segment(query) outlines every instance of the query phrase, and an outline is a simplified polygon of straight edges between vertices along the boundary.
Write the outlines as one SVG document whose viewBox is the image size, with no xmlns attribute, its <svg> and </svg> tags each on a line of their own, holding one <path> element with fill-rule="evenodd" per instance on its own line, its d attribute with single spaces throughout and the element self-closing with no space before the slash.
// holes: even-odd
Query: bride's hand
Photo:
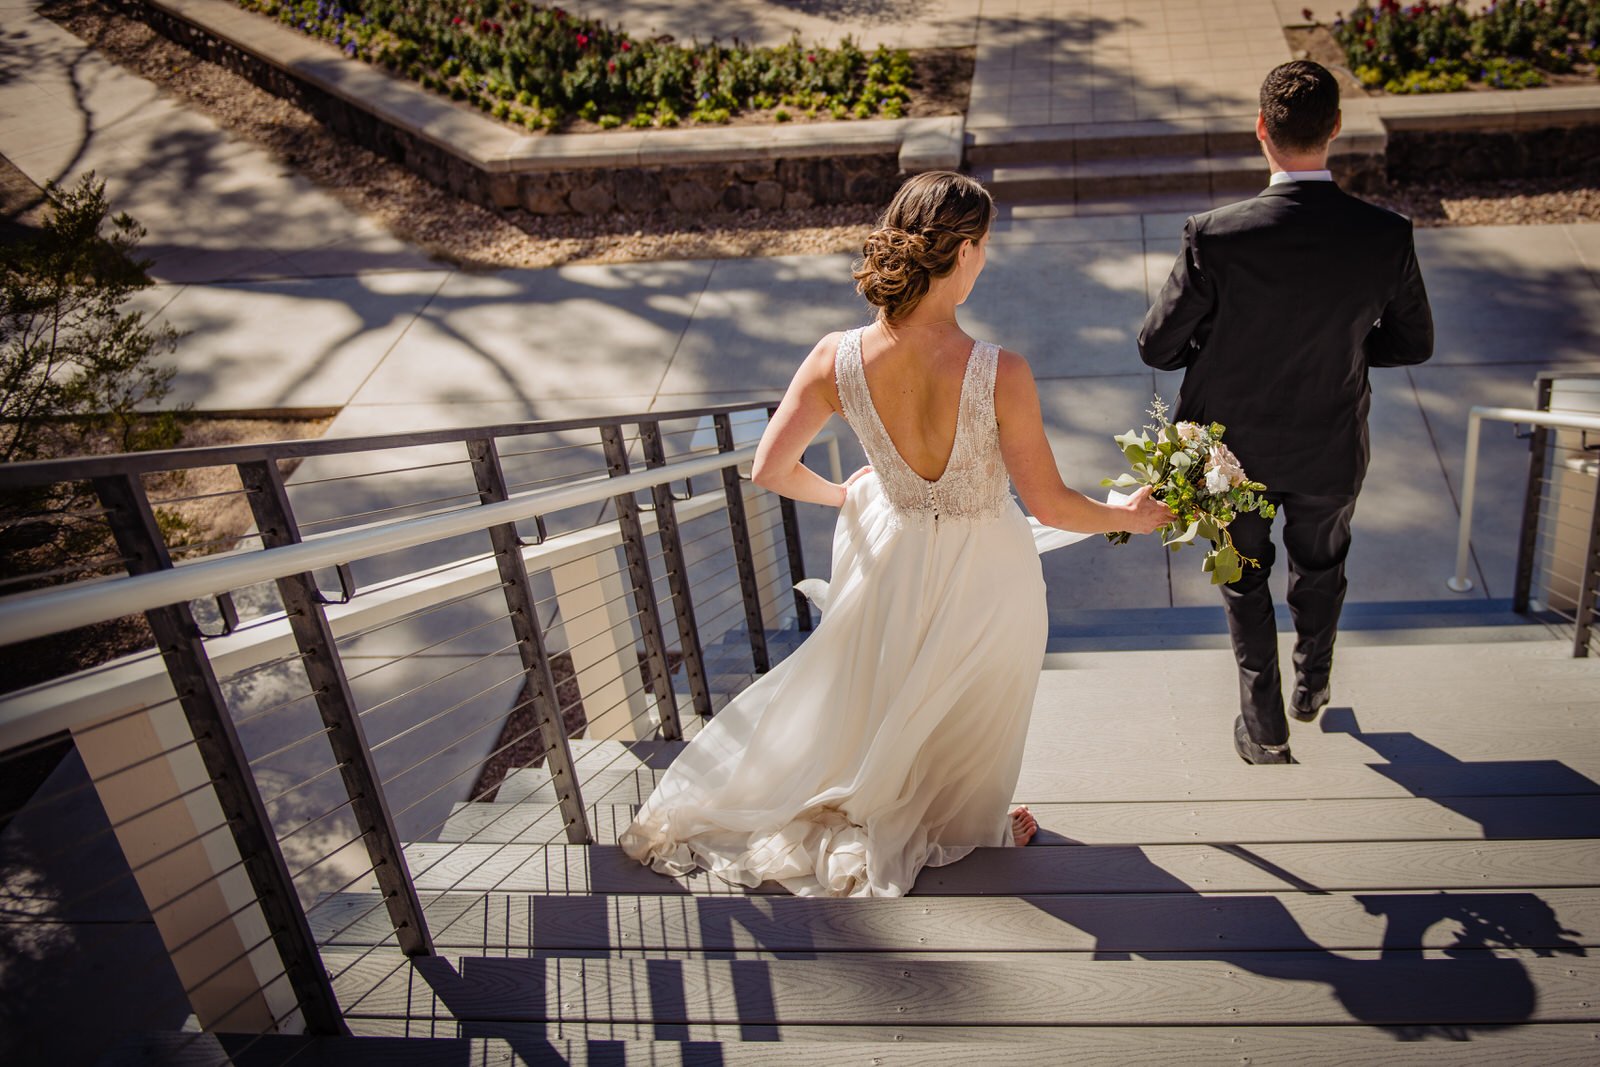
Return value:
<svg viewBox="0 0 1600 1067">
<path fill-rule="evenodd" d="M 1138 534 L 1148 534 L 1173 521 L 1174 515 L 1167 505 L 1153 498 L 1150 486 L 1142 486 L 1132 495 L 1124 506 L 1128 512 L 1125 528 L 1128 532 Z"/>
<path fill-rule="evenodd" d="M 862 478 L 873 472 L 873 468 L 869 465 L 862 467 L 851 474 L 844 482 L 840 484 L 843 491 L 841 495 L 840 506 L 842 507 L 844 502 L 847 497 L 849 488 Z"/>
</svg>

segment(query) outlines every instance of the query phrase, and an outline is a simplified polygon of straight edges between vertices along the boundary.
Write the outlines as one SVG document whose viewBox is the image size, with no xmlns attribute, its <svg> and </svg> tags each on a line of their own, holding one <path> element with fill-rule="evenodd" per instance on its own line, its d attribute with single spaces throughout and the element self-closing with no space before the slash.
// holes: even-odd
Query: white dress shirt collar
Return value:
<svg viewBox="0 0 1600 1067">
<path fill-rule="evenodd" d="M 1269 185 L 1277 185 L 1289 182 L 1320 181 L 1330 182 L 1334 180 L 1331 171 L 1325 169 L 1310 171 L 1280 171 L 1272 173 L 1269 180 Z"/>
</svg>

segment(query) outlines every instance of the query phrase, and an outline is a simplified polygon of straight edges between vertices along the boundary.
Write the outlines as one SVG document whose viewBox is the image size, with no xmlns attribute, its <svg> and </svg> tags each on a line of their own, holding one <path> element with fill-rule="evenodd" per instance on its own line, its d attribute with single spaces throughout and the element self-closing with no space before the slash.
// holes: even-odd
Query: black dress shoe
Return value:
<svg viewBox="0 0 1600 1067">
<path fill-rule="evenodd" d="M 1243 716 L 1236 716 L 1234 728 L 1234 742 L 1237 753 L 1246 763 L 1258 765 L 1273 764 L 1292 764 L 1296 762 L 1291 755 L 1287 744 L 1280 746 L 1264 746 L 1253 741 L 1249 735 Z"/>
<path fill-rule="evenodd" d="M 1330 701 L 1332 693 L 1327 685 L 1313 692 L 1308 692 L 1298 687 L 1290 701 L 1289 714 L 1296 720 L 1302 722 L 1311 722 Z"/>
</svg>

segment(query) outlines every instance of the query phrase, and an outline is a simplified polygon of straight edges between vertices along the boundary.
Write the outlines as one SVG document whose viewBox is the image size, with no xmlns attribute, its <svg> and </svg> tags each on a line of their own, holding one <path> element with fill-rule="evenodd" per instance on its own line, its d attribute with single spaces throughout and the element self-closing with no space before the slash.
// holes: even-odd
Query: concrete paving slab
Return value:
<svg viewBox="0 0 1600 1067">
<path fill-rule="evenodd" d="M 872 321 L 872 311 L 855 291 L 850 275 L 852 256 L 830 255 L 717 261 L 660 387 L 662 396 L 766 388 L 777 396 L 788 384 L 796 368 L 820 337 Z"/>
<path fill-rule="evenodd" d="M 712 271 L 711 262 L 684 262 L 572 267 L 546 271 L 509 271 L 488 275 L 452 274 L 433 298 L 426 311 L 353 398 L 361 404 L 407 402 L 424 398 L 437 401 L 592 398 L 655 392 Z"/>
<path fill-rule="evenodd" d="M 1144 252 L 1141 241 L 1119 241 L 1090 245 L 1003 245 L 989 249 L 988 267 L 968 303 L 965 318 L 968 331 L 1026 355 L 1038 378 L 1100 376 L 1140 370 L 1134 343 L 1137 326 L 1146 309 Z"/>
<path fill-rule="evenodd" d="M 449 276 L 443 272 L 413 272 L 318 280 L 288 279 L 280 281 L 188 286 L 165 307 L 160 318 L 187 332 L 175 357 L 179 373 L 173 383 L 172 399 L 206 410 L 248 410 L 339 407 L 351 401 L 362 384 Z"/>
<path fill-rule="evenodd" d="M 1600 305 L 1593 276 L 1585 268 L 1574 241 L 1593 241 L 1598 225 L 1585 226 L 1469 227 L 1421 230 L 1416 233 L 1417 250 L 1436 320 L 1437 345 L 1434 364 L 1459 364 L 1521 362 L 1537 364 L 1595 359 L 1600 331 Z"/>
</svg>

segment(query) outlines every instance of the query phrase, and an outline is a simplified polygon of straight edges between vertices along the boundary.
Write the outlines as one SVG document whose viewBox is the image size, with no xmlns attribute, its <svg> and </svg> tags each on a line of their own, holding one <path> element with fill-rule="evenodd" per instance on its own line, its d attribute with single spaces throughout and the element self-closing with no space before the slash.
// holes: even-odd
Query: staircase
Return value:
<svg viewBox="0 0 1600 1067">
<path fill-rule="evenodd" d="M 745 894 L 702 876 L 668 880 L 623 857 L 615 838 L 683 742 L 575 743 L 597 844 L 565 846 L 544 771 L 515 771 L 491 803 L 461 804 L 438 839 L 405 846 L 440 955 L 411 962 L 381 943 L 389 932 L 375 892 L 346 892 L 310 914 L 352 1032 L 376 1040 L 265 1038 L 250 1047 L 265 1063 L 299 1049 L 297 1062 L 675 1064 L 1122 1064 L 1592 1063 L 1600 1029 L 1600 843 L 1600 667 L 1528 625 L 1518 637 L 1465 622 L 1426 641 L 1355 640 L 1341 646 L 1332 707 L 1291 738 L 1298 766 L 1246 767 L 1231 751 L 1233 665 L 1220 648 L 1052 652 L 1043 669 L 1017 798 L 1031 805 L 1043 829 L 1030 848 L 984 850 L 951 867 L 925 870 L 912 895 L 898 900 L 804 900 L 764 889 Z M 191 1034 L 149 1038 L 150 1056 Z"/>
<path fill-rule="evenodd" d="M 1253 114 L 1230 114 L 1192 118 L 1024 127 L 979 128 L 968 132 L 967 158 L 974 174 L 1015 218 L 1033 214 L 1134 212 L 1202 209 L 1252 196 L 1266 185 L 1268 169 L 1255 136 Z M 1386 135 L 1377 117 L 1360 108 L 1350 108 L 1342 134 L 1334 143 L 1333 167 L 1343 181 L 1381 168 Z"/>
</svg>

